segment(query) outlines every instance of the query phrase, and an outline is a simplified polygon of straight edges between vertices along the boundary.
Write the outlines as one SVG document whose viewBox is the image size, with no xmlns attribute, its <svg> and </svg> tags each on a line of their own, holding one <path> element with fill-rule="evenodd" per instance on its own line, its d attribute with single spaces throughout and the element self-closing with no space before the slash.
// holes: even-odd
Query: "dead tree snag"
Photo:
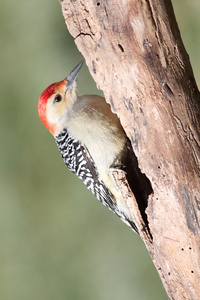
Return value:
<svg viewBox="0 0 200 300">
<path fill-rule="evenodd" d="M 103 91 L 107 102 L 111 104 L 113 112 L 117 113 L 130 140 L 141 171 L 150 181 L 153 191 L 149 196 L 146 211 L 150 235 L 145 230 L 140 232 L 164 285 L 170 299 L 200 299 L 200 241 L 199 236 L 200 208 L 200 96 L 195 81 L 189 59 L 182 42 L 170 0 L 111 0 L 107 1 L 99 0 L 60 0 L 64 17 L 68 28 L 75 41 L 78 48 L 85 58 L 90 71 L 99 88 Z M 133 198 L 127 197 L 130 208 L 140 221 L 142 215 L 135 206 Z"/>
</svg>

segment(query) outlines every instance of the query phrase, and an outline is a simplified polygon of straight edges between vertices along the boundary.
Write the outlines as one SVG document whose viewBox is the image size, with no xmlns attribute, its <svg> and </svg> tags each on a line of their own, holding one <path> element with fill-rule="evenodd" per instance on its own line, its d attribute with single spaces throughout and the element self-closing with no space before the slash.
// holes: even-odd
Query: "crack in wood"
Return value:
<svg viewBox="0 0 200 300">
<path fill-rule="evenodd" d="M 80 37 L 83 36 L 89 36 L 92 40 L 92 35 L 88 33 L 81 32 L 76 36 L 74 38 L 75 40 Z"/>
</svg>

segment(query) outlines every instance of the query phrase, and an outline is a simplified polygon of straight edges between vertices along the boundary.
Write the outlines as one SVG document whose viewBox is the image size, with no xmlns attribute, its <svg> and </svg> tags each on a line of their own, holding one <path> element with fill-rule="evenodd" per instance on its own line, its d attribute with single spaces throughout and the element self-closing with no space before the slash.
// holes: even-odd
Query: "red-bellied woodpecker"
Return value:
<svg viewBox="0 0 200 300">
<path fill-rule="evenodd" d="M 117 116 L 111 112 L 110 106 L 106 103 L 104 98 L 96 95 L 86 95 L 78 97 L 76 91 L 76 78 L 82 65 L 81 61 L 72 71 L 66 79 L 52 84 L 42 93 L 39 99 L 38 107 L 39 115 L 43 123 L 54 136 L 60 152 L 64 161 L 68 168 L 80 178 L 87 187 L 96 197 L 99 200 L 122 219 L 127 224 L 137 231 L 135 224 L 124 199 L 112 175 L 113 169 L 123 169 L 125 160 L 127 138 Z"/>
</svg>

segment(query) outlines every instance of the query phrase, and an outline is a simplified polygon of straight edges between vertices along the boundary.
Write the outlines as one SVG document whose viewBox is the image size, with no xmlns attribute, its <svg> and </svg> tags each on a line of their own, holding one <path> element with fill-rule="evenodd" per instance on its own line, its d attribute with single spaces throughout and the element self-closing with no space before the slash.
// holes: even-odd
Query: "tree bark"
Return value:
<svg viewBox="0 0 200 300">
<path fill-rule="evenodd" d="M 131 141 L 138 165 L 138 172 L 145 175 L 150 182 L 153 191 L 147 194 L 147 206 L 145 211 L 141 211 L 138 196 L 133 195 L 124 182 L 123 174 L 115 174 L 119 185 L 135 218 L 141 236 L 144 241 L 170 299 L 200 299 L 200 241 L 199 237 L 200 207 L 200 111 L 200 95 L 196 85 L 189 59 L 182 42 L 170 0 L 60 0 L 64 17 L 68 28 L 75 41 L 78 48 L 85 58 L 91 74 L 96 82 L 98 87 L 103 91 L 107 102 L 111 104 L 112 109 L 118 116 L 127 135 Z"/>
</svg>

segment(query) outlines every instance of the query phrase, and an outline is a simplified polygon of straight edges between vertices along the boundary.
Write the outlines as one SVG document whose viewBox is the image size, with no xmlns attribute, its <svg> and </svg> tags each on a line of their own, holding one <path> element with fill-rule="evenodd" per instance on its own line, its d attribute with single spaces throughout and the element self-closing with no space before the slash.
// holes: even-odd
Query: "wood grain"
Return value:
<svg viewBox="0 0 200 300">
<path fill-rule="evenodd" d="M 131 141 L 133 150 L 137 158 L 139 169 L 150 181 L 153 191 L 149 196 L 146 211 L 151 237 L 140 230 L 142 237 L 156 267 L 170 299 L 200 299 L 200 241 L 199 237 L 200 205 L 200 98 L 193 74 L 188 55 L 185 50 L 175 18 L 170 0 L 72 0 L 60 1 L 62 10 L 68 29 L 73 37 L 78 48 L 84 56 L 89 69 L 99 89 L 103 91 L 107 102 L 111 104 L 112 109 L 118 116 L 127 135 Z M 136 198 L 127 196 L 132 214 L 139 220 L 142 214 L 136 208 Z M 117 182 L 125 195 L 128 189 L 122 179 Z"/>
</svg>

